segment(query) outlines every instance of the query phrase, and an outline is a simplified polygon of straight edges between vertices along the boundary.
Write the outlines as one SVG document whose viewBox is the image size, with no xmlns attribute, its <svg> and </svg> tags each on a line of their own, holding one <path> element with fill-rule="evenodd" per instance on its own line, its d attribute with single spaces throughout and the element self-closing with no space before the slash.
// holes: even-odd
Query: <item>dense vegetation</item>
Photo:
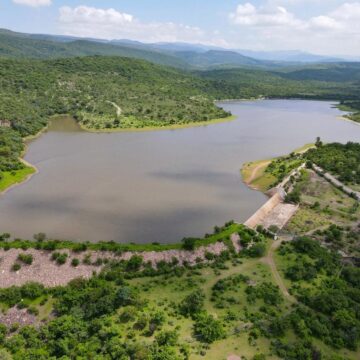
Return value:
<svg viewBox="0 0 360 360">
<path fill-rule="evenodd" d="M 108 56 L 118 56 L 146 60 L 154 63 L 181 68 L 186 68 L 187 64 L 182 60 L 172 55 L 149 48 L 143 49 L 124 44 L 115 44 L 78 39 L 74 39 L 69 37 L 38 35 L 33 35 L 13 32 L 4 29 L 0 29 L 0 56 L 19 59 L 20 58 L 45 59 L 65 58 L 74 57 L 99 55 Z"/>
<path fill-rule="evenodd" d="M 343 107 L 351 101 L 351 106 L 355 107 L 358 87 L 354 82 L 335 83 L 335 82 L 285 78 L 289 73 L 273 73 L 257 70 L 226 69 L 203 72 L 197 72 L 192 74 L 175 69 L 128 58 L 93 56 L 89 57 L 48 60 L 24 60 L 0 59 L 0 120 L 10 124 L 12 128 L 5 128 L 0 125 L 0 172 L 19 170 L 24 167 L 17 159 L 22 149 L 20 137 L 33 135 L 45 127 L 50 116 L 64 113 L 72 115 L 86 128 L 100 130 L 169 126 L 208 121 L 231 115 L 214 105 L 214 99 L 231 98 L 247 98 L 263 96 L 276 97 L 335 98 L 343 100 Z M 347 72 L 348 68 L 344 66 L 339 71 Z M 28 43 L 29 48 L 34 49 L 34 45 Z M 16 40 L 25 41 L 22 37 Z"/>
<path fill-rule="evenodd" d="M 314 76 L 302 76 L 298 74 L 299 70 L 296 68 L 288 68 L 286 72 L 284 70 L 270 71 L 254 69 L 239 69 L 235 68 L 225 69 L 217 69 L 198 72 L 199 76 L 218 81 L 221 87 L 228 97 L 236 99 L 241 98 L 248 98 L 261 96 L 271 98 L 289 98 L 320 99 L 335 100 L 340 101 L 359 100 L 360 83 L 350 76 L 346 76 L 350 68 L 353 73 L 359 74 L 360 70 L 359 65 L 346 65 L 346 64 L 338 70 L 338 78 L 343 77 L 342 81 L 334 79 L 332 75 L 332 66 L 326 66 L 326 68 L 321 70 L 323 76 L 317 76 L 318 71 L 313 68 Z"/>
<path fill-rule="evenodd" d="M 354 143 L 350 142 L 346 144 L 333 143 L 322 145 L 308 151 L 305 155 L 308 160 L 323 168 L 325 170 L 337 176 L 340 181 L 347 183 L 360 184 L 360 143 Z"/>
<path fill-rule="evenodd" d="M 356 82 L 360 81 L 360 64 L 357 62 L 352 63 L 348 62 L 346 63 L 322 64 L 316 64 L 295 68 L 286 68 L 281 71 L 276 72 L 276 74 L 287 79 L 298 80 L 312 80 L 330 82 Z"/>
<path fill-rule="evenodd" d="M 277 259 L 295 302 L 290 303 L 275 283 L 263 261 L 272 239 L 230 221 L 202 239 L 188 238 L 176 245 L 142 245 L 107 243 L 75 243 L 51 240 L 41 233 L 34 236 L 34 241 L 17 239 L 9 242 L 10 234 L 0 234 L 1 250 L 22 249 L 11 268 L 14 273 L 32 265 L 34 258 L 25 251 L 30 248 L 49 252 L 53 262 L 59 266 L 80 266 L 80 260 L 75 258 L 70 262 L 64 248 L 79 254 L 88 251 L 110 251 L 119 255 L 128 250 L 136 251 L 178 249 L 192 251 L 203 245 L 221 242 L 228 248 L 218 256 L 208 252 L 194 267 L 180 265 L 176 259 L 169 263 L 160 262 L 155 269 L 137 253 L 128 260 L 99 260 L 97 265 L 103 267 L 100 273 L 88 280 L 76 279 L 66 286 L 49 289 L 35 283 L 0 290 L 0 307 L 3 312 L 14 306 L 34 317 L 36 326 L 0 325 L 0 359 L 91 359 L 172 360 L 206 356 L 219 343 L 220 350 L 214 358 L 225 355 L 222 347 L 238 340 L 258 360 L 271 356 L 292 360 L 341 359 L 345 349 L 351 358 L 356 358 L 360 339 L 360 271 L 351 263 L 344 263 L 338 254 L 338 250 L 358 251 L 359 227 L 317 224 L 322 217 L 357 222 L 358 202 L 331 194 L 329 201 L 326 185 L 313 184 L 305 170 L 295 183 L 287 201 L 302 202 L 300 211 L 309 211 L 311 222 L 307 217 L 303 222 L 320 226 L 310 237 L 300 237 L 281 247 Z M 180 125 L 226 117 L 230 114 L 215 106 L 214 99 L 260 97 L 294 97 L 341 100 L 342 107 L 355 112 L 350 116 L 356 120 L 359 112 L 359 66 L 355 64 L 341 64 L 271 71 L 247 69 L 221 69 L 190 73 L 129 58 L 113 57 L 117 55 L 141 58 L 183 68 L 183 61 L 169 55 L 132 48 L 81 41 L 56 43 L 50 39 L 14 37 L 2 32 L 0 36 L 0 54 L 7 57 L 0 59 L 0 119 L 10 123 L 10 127 L 0 127 L 0 179 L 23 170 L 25 166 L 19 160 L 23 147 L 22 138 L 36 133 L 45 127 L 50 116 L 65 113 L 73 115 L 82 125 L 90 129 L 105 130 Z M 340 181 L 360 185 L 360 144 L 318 144 L 304 155 L 294 154 L 273 160 L 264 171 L 274 186 L 306 159 L 339 176 Z M 216 65 L 221 54 L 212 51 L 210 58 L 183 52 L 185 61 L 204 66 Z M 242 250 L 238 255 L 230 239 L 232 233 L 239 233 Z M 251 61 L 229 53 L 230 61 Z M 97 54 L 109 56 L 73 57 Z M 314 201 L 319 192 L 325 197 Z M 86 254 L 81 263 L 90 261 Z M 24 58 L 16 61 L 10 57 Z"/>
<path fill-rule="evenodd" d="M 1 90 L 0 118 L 10 120 L 13 128 L 24 136 L 35 133 L 45 125 L 50 115 L 68 113 L 75 116 L 83 124 L 93 128 L 119 128 L 172 125 L 214 119 L 229 116 L 226 112 L 212 104 L 216 93 L 207 80 L 199 80 L 188 74 L 142 61 L 125 58 L 109 57 L 87 57 L 46 61 L 24 60 L 18 61 L 4 59 L 0 60 L 1 76 L 0 92 Z M 117 113 L 113 103 L 117 104 L 121 109 L 121 115 Z"/>
<path fill-rule="evenodd" d="M 290 243 L 282 245 L 280 252 L 284 266 L 285 276 L 292 281 L 292 291 L 299 301 L 293 312 L 284 321 L 285 327 L 290 326 L 302 338 L 302 342 L 310 344 L 312 338 L 318 338 L 335 348 L 345 347 L 353 350 L 358 347 L 360 336 L 360 316 L 359 309 L 360 273 L 358 268 L 350 264 L 345 265 L 341 263 L 339 255 L 321 246 L 319 242 L 306 237 L 302 237 Z M 279 354 L 288 355 L 290 349 L 284 343 L 279 349 Z M 289 358 L 300 358 L 296 355 Z M 311 351 L 309 348 L 301 351 Z"/>
<path fill-rule="evenodd" d="M 344 116 L 353 121 L 360 122 L 360 101 L 349 101 L 343 100 L 345 101 L 342 101 L 339 107 L 341 109 L 350 113 Z"/>
<path fill-rule="evenodd" d="M 15 175 L 17 171 L 20 171 L 26 167 L 19 159 L 20 155 L 23 150 L 23 144 L 21 136 L 18 132 L 10 128 L 5 128 L 0 127 L 0 184 L 6 180 L 6 176 L 10 174 Z M 0 185 L 0 191 L 3 190 Z"/>
<path fill-rule="evenodd" d="M 4 325 L 0 325 L 0 348 L 5 349 L 0 355 L 10 353 L 16 359 L 78 359 L 82 358 L 109 359 L 188 359 L 190 352 L 189 344 L 179 337 L 180 327 L 173 324 L 184 318 L 192 324 L 194 340 L 202 344 L 209 344 L 227 336 L 227 330 L 223 320 L 217 319 L 207 312 L 204 306 L 205 296 L 195 278 L 198 271 L 208 266 L 201 262 L 193 268 L 181 266 L 175 261 L 168 263 L 160 262 L 155 270 L 150 264 L 144 263 L 140 255 L 133 255 L 128 261 L 115 259 L 108 261 L 98 276 L 93 276 L 90 280 L 76 279 L 66 286 L 48 289 L 37 283 L 28 283 L 20 287 L 13 287 L 0 290 L 0 303 L 3 309 L 15 306 L 19 309 L 26 309 L 29 314 L 37 316 L 47 307 L 54 314 L 39 327 L 25 326 L 20 328 L 15 323 L 7 329 Z M 149 285 L 154 284 L 158 275 L 172 281 L 177 279 L 188 284 L 184 294 L 172 307 L 155 306 L 147 301 L 134 281 L 141 279 L 148 281 Z M 211 265 L 216 272 L 227 268 L 226 262 L 237 257 L 230 246 L 229 250 L 211 258 Z M 240 234 L 249 242 L 264 242 L 265 238 L 248 229 L 240 228 Z M 33 257 L 21 252 L 17 259 L 18 263 L 31 265 Z M 57 263 L 62 254 L 56 250 L 51 256 Z M 222 236 L 226 236 L 226 229 L 216 228 L 216 233 Z M 42 234 L 37 234 L 37 243 L 42 244 L 45 239 Z M 9 237 L 4 233 L 3 242 Z"/>
<path fill-rule="evenodd" d="M 143 263 L 141 256 L 134 256 L 127 261 L 109 261 L 100 273 L 89 280 L 77 279 L 65 286 L 48 289 L 39 284 L 32 283 L 0 290 L 0 303 L 4 309 L 15 306 L 19 309 L 23 309 L 36 318 L 47 314 L 40 326 L 19 326 L 14 323 L 9 327 L 2 325 L 0 329 L 0 355 L 21 359 L 124 359 L 144 360 L 161 359 L 224 358 L 208 355 L 214 347 L 220 347 L 220 354 L 224 354 L 223 347 L 246 338 L 246 344 L 241 350 L 249 349 L 261 359 L 274 355 L 286 359 L 315 359 L 342 359 L 347 357 L 333 357 L 345 348 L 352 352 L 352 359 L 356 356 L 360 338 L 359 292 L 360 274 L 357 268 L 351 264 L 343 265 L 339 256 L 323 247 L 318 242 L 306 237 L 301 237 L 280 247 L 277 261 L 281 264 L 285 277 L 290 281 L 291 293 L 298 299 L 291 308 L 274 282 L 266 267 L 259 261 L 250 258 L 244 252 L 238 255 L 231 251 L 226 251 L 211 260 L 210 264 L 199 262 L 195 267 L 179 266 L 176 262 L 159 264 L 157 270 Z M 23 255 L 19 261 L 31 263 L 32 259 Z M 250 231 L 248 241 L 252 240 L 255 233 Z"/>
</svg>

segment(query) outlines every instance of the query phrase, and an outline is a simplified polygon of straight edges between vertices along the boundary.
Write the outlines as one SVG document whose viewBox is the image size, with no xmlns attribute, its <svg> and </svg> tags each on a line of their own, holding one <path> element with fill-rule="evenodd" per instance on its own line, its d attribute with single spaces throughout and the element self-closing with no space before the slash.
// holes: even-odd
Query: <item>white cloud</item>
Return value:
<svg viewBox="0 0 360 360">
<path fill-rule="evenodd" d="M 48 6 L 52 4 L 52 0 L 12 0 L 13 2 L 17 4 L 29 6 L 34 7 L 44 6 Z"/>
<path fill-rule="evenodd" d="M 268 8 L 264 7 L 260 8 L 257 8 L 250 3 L 246 3 L 246 4 L 238 6 L 235 12 L 229 15 L 230 19 L 234 24 L 252 26 L 301 26 L 302 24 L 301 20 L 296 19 L 294 15 L 281 6 L 277 6 L 273 8 Z"/>
<path fill-rule="evenodd" d="M 176 41 L 208 43 L 209 40 L 206 33 L 201 28 L 170 22 L 150 22 L 146 23 L 141 21 L 132 15 L 121 12 L 112 8 L 106 9 L 84 6 L 80 6 L 73 8 L 66 6 L 60 8 L 60 14 L 59 19 L 61 31 L 68 35 L 91 37 L 110 39 L 119 39 L 123 38 L 132 39 L 149 42 L 159 42 L 157 41 L 171 42 Z M 226 44 L 223 39 L 216 39 L 211 43 L 216 43 L 223 46 Z"/>
<path fill-rule="evenodd" d="M 84 6 L 80 6 L 73 9 L 72 7 L 65 6 L 60 9 L 60 21 L 64 23 L 96 24 L 104 24 L 123 25 L 132 23 L 134 19 L 132 15 L 125 13 L 121 13 L 112 8 L 108 9 L 99 9 L 91 7 Z"/>
<path fill-rule="evenodd" d="M 285 3 L 300 2 L 300 0 L 270 0 L 265 5 L 257 7 L 250 3 L 242 4 L 238 5 L 234 12 L 229 14 L 230 23 L 238 27 L 241 33 L 241 40 L 242 44 L 237 44 L 240 46 L 245 46 L 249 47 L 250 43 L 259 49 L 293 49 L 297 48 L 309 51 L 319 52 L 331 54 L 340 54 L 359 55 L 360 49 L 360 2 L 346 2 L 340 5 L 332 11 L 305 19 L 297 16 L 288 10 L 283 6 L 279 6 L 279 3 Z M 304 2 L 308 0 L 301 0 Z"/>
<path fill-rule="evenodd" d="M 317 29 L 332 30 L 340 29 L 343 27 L 342 26 L 339 22 L 332 18 L 328 16 L 318 16 L 310 19 L 309 24 L 310 27 L 319 28 Z"/>
</svg>

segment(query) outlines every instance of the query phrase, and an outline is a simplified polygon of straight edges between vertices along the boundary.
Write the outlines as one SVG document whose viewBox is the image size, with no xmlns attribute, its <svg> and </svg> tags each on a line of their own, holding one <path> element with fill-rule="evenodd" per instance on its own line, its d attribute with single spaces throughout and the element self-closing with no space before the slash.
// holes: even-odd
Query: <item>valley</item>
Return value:
<svg viewBox="0 0 360 360">
<path fill-rule="evenodd" d="M 250 50 L 182 42 L 157 41 L 159 35 L 172 38 L 191 33 L 203 37 L 201 28 L 158 22 L 149 23 L 113 9 L 80 6 L 59 8 L 60 17 L 54 22 L 67 28 L 68 35 L 27 34 L 0 28 L 0 360 L 353 360 L 360 359 L 360 126 L 360 64 L 355 56 L 318 55 L 302 50 L 262 51 L 263 39 Z M 340 17 L 334 12 L 304 21 L 282 7 L 255 6 L 248 2 L 227 15 L 233 26 L 252 26 L 256 34 L 264 20 L 272 36 L 265 36 L 266 42 L 275 41 L 276 28 L 296 23 L 297 34 L 317 28 L 321 36 L 307 37 L 308 42 L 318 41 L 332 27 L 335 35 L 358 13 L 346 11 L 357 4 L 343 4 Z M 26 6 L 33 22 L 43 23 L 42 12 L 49 14 L 48 23 L 52 23 L 54 1 L 18 1 L 3 6 L 17 6 L 11 12 L 1 10 L 0 16 L 23 18 L 22 6 Z M 93 29 L 101 34 L 125 28 L 136 33 L 149 32 L 148 41 L 91 37 Z M 331 37 L 331 44 L 352 36 L 356 45 L 356 21 L 351 32 L 342 37 Z M 176 3 L 160 9 L 154 1 L 154 14 L 164 13 Z M 79 33 L 86 30 L 87 36 L 72 36 L 71 23 Z"/>
</svg>

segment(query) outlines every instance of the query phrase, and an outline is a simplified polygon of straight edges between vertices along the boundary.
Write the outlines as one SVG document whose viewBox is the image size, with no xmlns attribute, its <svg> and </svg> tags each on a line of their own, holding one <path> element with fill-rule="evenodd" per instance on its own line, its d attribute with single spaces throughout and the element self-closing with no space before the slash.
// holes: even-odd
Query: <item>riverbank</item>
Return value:
<svg viewBox="0 0 360 360">
<path fill-rule="evenodd" d="M 338 117 L 340 120 L 350 122 L 359 126 L 360 126 L 360 119 L 359 121 L 352 118 L 351 119 L 351 115 L 343 115 Z"/>
<path fill-rule="evenodd" d="M 30 180 L 32 176 L 38 172 L 38 169 L 23 159 L 27 151 L 27 147 L 28 143 L 38 138 L 48 131 L 50 126 L 51 120 L 70 115 L 60 114 L 59 115 L 55 115 L 49 118 L 49 123 L 36 134 L 27 136 L 23 138 L 24 145 L 24 149 L 21 155 L 20 161 L 24 163 L 26 167 L 23 169 L 12 172 L 3 172 L 3 179 L 0 180 L 0 195 L 4 194 L 15 186 L 18 186 Z M 90 129 L 79 123 L 78 122 L 80 128 L 85 131 L 95 133 L 104 133 L 127 132 L 142 132 L 147 131 L 170 130 L 182 129 L 210 125 L 225 122 L 229 122 L 235 120 L 236 116 L 228 116 L 230 117 L 199 122 L 193 122 L 186 124 L 176 124 L 167 126 L 159 127 L 130 128 L 118 129 Z"/>
<path fill-rule="evenodd" d="M 342 111 L 346 112 L 348 113 L 339 117 L 339 118 L 343 120 L 350 121 L 359 125 L 360 125 L 360 113 L 358 109 L 356 108 L 351 107 L 350 105 L 343 104 L 339 104 L 335 107 Z"/>
<path fill-rule="evenodd" d="M 271 184 L 277 179 L 270 174 L 266 174 L 265 170 L 266 170 L 267 166 L 273 161 L 271 160 L 260 160 L 257 161 L 246 163 L 242 166 L 241 171 L 242 178 L 244 183 L 250 187 L 251 189 L 263 192 L 266 192 Z"/>
<path fill-rule="evenodd" d="M 36 241 L 17 240 L 13 241 L 0 240 L 0 256 L 3 260 L 0 264 L 0 272 L 4 275 L 0 279 L 0 288 L 23 285 L 30 281 L 35 281 L 49 287 L 65 285 L 70 281 L 78 277 L 89 278 L 99 272 L 108 264 L 112 262 L 128 262 L 134 257 L 141 257 L 143 264 L 150 265 L 155 271 L 160 265 L 169 264 L 181 266 L 194 266 L 200 263 L 211 263 L 226 253 L 238 254 L 243 248 L 240 242 L 241 238 L 264 240 L 253 231 L 246 228 L 242 225 L 230 223 L 222 228 L 217 228 L 217 232 L 202 239 L 175 244 L 172 248 L 166 245 L 151 245 L 128 246 L 127 251 L 124 244 L 108 243 L 82 243 L 51 241 L 43 240 L 39 234 Z M 24 264 L 19 259 L 19 254 L 25 254 L 31 257 L 31 262 Z M 62 254 L 64 262 L 57 261 L 53 254 Z M 18 268 L 14 271 L 13 264 L 19 264 Z"/>
<path fill-rule="evenodd" d="M 251 188 L 258 191 L 265 192 L 269 190 L 273 184 L 277 182 L 277 177 L 270 172 L 266 171 L 269 164 L 276 160 L 280 160 L 284 157 L 280 157 L 269 159 L 256 161 L 243 164 L 241 171 L 243 182 Z M 314 147 L 316 145 L 309 143 L 293 151 L 294 154 L 301 154 Z"/>
<path fill-rule="evenodd" d="M 89 128 L 79 122 L 80 127 L 85 131 L 95 133 L 107 133 L 130 132 L 139 132 L 154 131 L 171 130 L 184 129 L 188 128 L 205 126 L 210 125 L 229 122 L 235 120 L 236 116 L 232 115 L 228 117 L 196 122 L 191 122 L 184 124 L 177 124 L 161 126 L 145 126 L 141 128 L 132 127 L 126 128 L 113 128 L 105 129 L 107 128 L 99 129 Z"/>
<path fill-rule="evenodd" d="M 48 130 L 49 126 L 49 122 L 47 125 L 40 130 L 35 134 L 33 135 L 29 135 L 23 138 L 24 143 L 27 144 L 27 143 L 32 141 L 38 138 L 44 133 Z M 26 153 L 26 149 L 25 149 L 23 153 Z"/>
<path fill-rule="evenodd" d="M 135 252 L 147 252 L 152 251 L 159 252 L 171 250 L 179 250 L 184 248 L 184 242 L 179 242 L 171 244 L 164 244 L 154 243 L 144 244 L 126 243 L 106 242 L 102 241 L 94 243 L 86 242 L 77 242 L 65 240 L 43 240 L 41 243 L 41 249 L 61 250 L 66 249 L 73 251 L 78 251 L 78 249 L 95 251 L 122 252 L 126 251 Z M 235 223 L 231 221 L 220 227 L 216 227 L 217 229 L 214 234 L 208 234 L 201 238 L 190 238 L 191 248 L 196 249 L 202 246 L 207 246 L 221 241 L 225 241 L 229 239 L 233 233 L 245 233 L 248 231 L 244 225 Z M 1 240 L 1 234 L 0 237 L 0 249 L 22 249 L 39 248 L 39 244 L 35 241 L 29 240 L 16 239 L 12 241 Z"/>
<path fill-rule="evenodd" d="M 4 195 L 7 192 L 13 188 L 22 184 L 30 180 L 32 176 L 38 172 L 38 169 L 21 158 L 20 161 L 24 163 L 25 167 L 23 169 L 10 172 L 2 172 L 3 177 L 0 181 L 0 195 Z"/>
<path fill-rule="evenodd" d="M 223 242 L 217 242 L 206 246 L 202 246 L 192 251 L 182 250 L 166 250 L 159 252 L 154 251 L 138 252 L 127 251 L 120 254 L 110 252 L 98 251 L 74 252 L 67 249 L 63 250 L 61 254 L 66 254 L 66 263 L 61 265 L 53 260 L 53 252 L 34 249 L 29 249 L 25 252 L 21 249 L 0 250 L 0 255 L 3 260 L 0 265 L 0 271 L 2 275 L 0 279 L 0 288 L 6 288 L 12 286 L 20 286 L 25 284 L 30 281 L 39 283 L 47 287 L 51 287 L 65 285 L 72 280 L 80 277 L 86 279 L 91 278 L 95 273 L 99 273 L 109 261 L 128 261 L 134 256 L 141 256 L 144 264 L 150 263 L 155 270 L 159 262 L 172 263 L 176 258 L 178 266 L 193 266 L 200 262 L 210 262 L 209 257 L 214 258 L 218 257 L 224 251 L 230 250 Z M 12 270 L 12 265 L 18 261 L 19 254 L 23 254 L 32 255 L 32 264 L 22 266 L 18 271 Z M 76 262 L 80 263 L 76 266 L 72 265 Z"/>
</svg>

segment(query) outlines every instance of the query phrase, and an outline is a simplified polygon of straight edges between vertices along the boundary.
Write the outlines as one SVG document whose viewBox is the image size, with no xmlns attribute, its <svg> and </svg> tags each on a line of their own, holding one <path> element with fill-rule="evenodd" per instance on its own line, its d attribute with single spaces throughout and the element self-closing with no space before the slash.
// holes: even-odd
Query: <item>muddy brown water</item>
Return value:
<svg viewBox="0 0 360 360">
<path fill-rule="evenodd" d="M 0 198 L 0 232 L 9 232 L 15 237 L 30 238 L 37 232 L 45 232 L 49 237 L 84 241 L 113 240 L 120 242 L 146 243 L 155 241 L 165 243 L 177 242 L 186 236 L 200 236 L 228 220 L 244 221 L 267 200 L 264 195 L 245 186 L 241 181 L 240 168 L 244 162 L 282 155 L 313 141 L 318 135 L 325 141 L 360 141 L 360 125 L 338 119 L 342 112 L 334 108 L 330 102 L 290 100 L 262 100 L 264 101 L 228 102 L 218 104 L 237 116 L 236 121 L 193 128 L 144 132 L 129 132 L 102 134 L 83 132 L 71 118 L 55 120 L 47 132 L 30 144 L 25 159 L 36 166 L 40 170 L 30 181 L 12 189 Z"/>
</svg>

